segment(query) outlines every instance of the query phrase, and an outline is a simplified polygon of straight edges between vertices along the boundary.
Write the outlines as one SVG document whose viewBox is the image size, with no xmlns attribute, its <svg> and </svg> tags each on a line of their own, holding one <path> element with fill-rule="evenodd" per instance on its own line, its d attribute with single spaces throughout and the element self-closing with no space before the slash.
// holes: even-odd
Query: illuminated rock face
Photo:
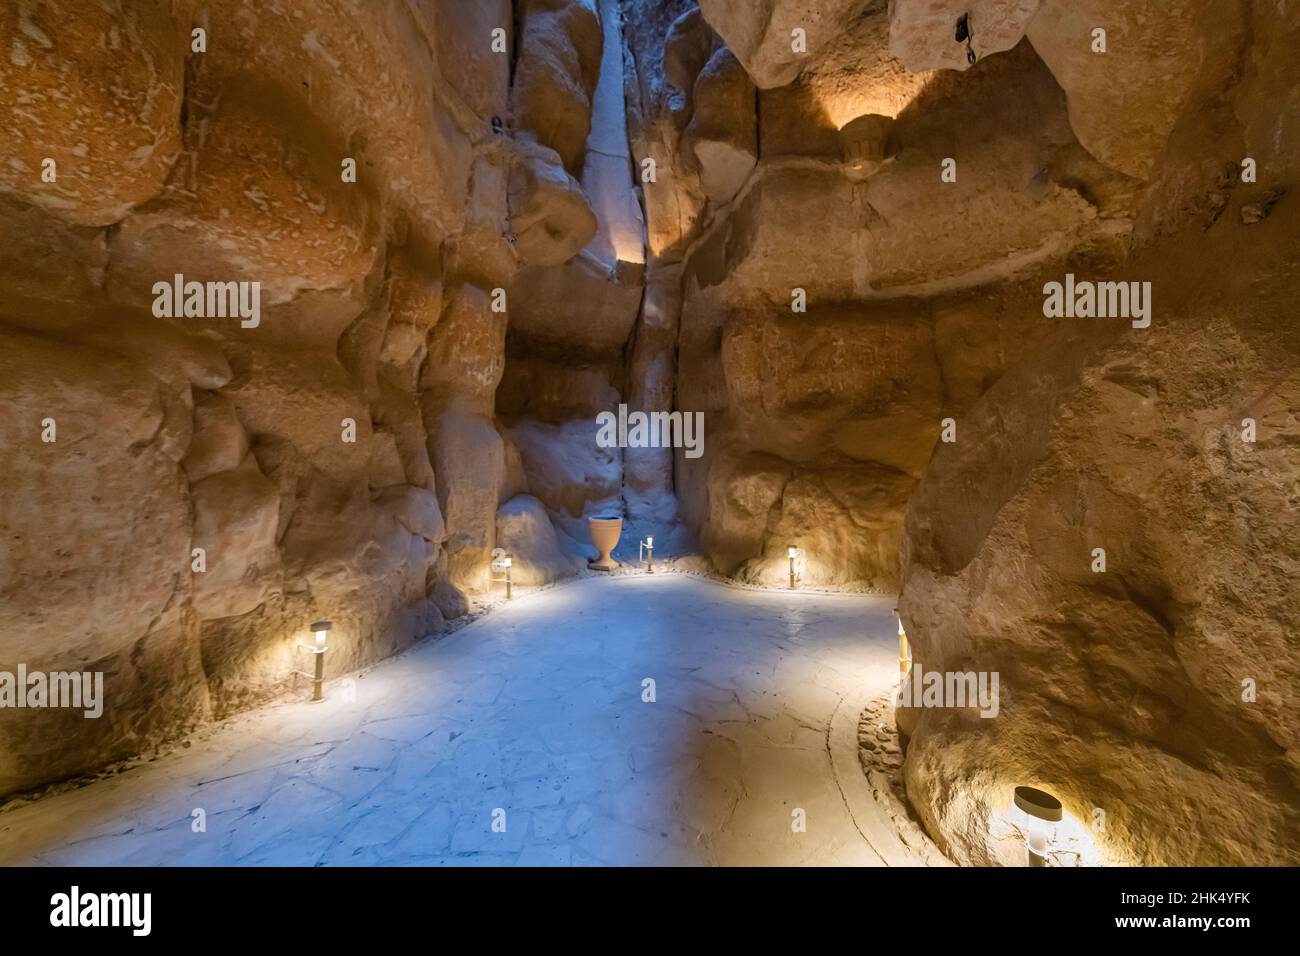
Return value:
<svg viewBox="0 0 1300 956">
<path fill-rule="evenodd" d="M 705 461 L 678 461 L 678 495 L 685 514 L 702 528 L 701 544 L 722 570 L 756 581 L 781 579 L 786 546 L 798 545 L 808 554 L 804 583 L 896 588 L 903 509 L 948 419 L 960 417 L 1026 345 L 1046 336 L 1039 291 L 1047 265 L 1084 255 L 1115 261 L 1132 231 L 1133 189 L 1128 180 L 1089 157 L 1074 140 L 1061 91 L 1027 45 L 964 74 L 940 74 L 888 127 L 882 158 L 863 171 L 857 155 L 823 150 L 818 115 L 807 119 L 810 136 L 789 125 L 776 156 L 762 162 L 728 208 L 696 233 L 685 256 L 679 343 L 679 403 L 708 412 L 711 437 Z M 731 486 L 747 484 L 757 466 L 774 492 L 761 508 Z M 953 158 L 955 181 L 943 182 L 946 158 Z M 812 156 L 791 151 L 806 141 Z"/>
<path fill-rule="evenodd" d="M 794 80 L 810 61 L 820 56 L 841 38 L 844 26 L 866 8 L 881 5 L 880 0 L 758 0 L 751 2 L 736 0 L 704 0 L 698 5 L 704 16 L 745 67 L 760 88 L 769 89 L 784 86 Z"/>
<path fill-rule="evenodd" d="M 1110 0 L 1086 0 L 1080 3 L 1046 0 L 1029 24 L 1026 35 L 1067 94 L 1071 123 L 1082 145 L 1103 162 L 1131 176 L 1147 180 L 1157 173 L 1157 163 L 1197 80 L 1203 58 L 1222 51 L 1220 29 L 1231 24 L 1229 12 L 1206 0 L 1185 0 L 1141 7 Z M 1205 24 L 1213 24 L 1214 36 L 1206 33 Z"/>
<path fill-rule="evenodd" d="M 943 69 L 962 70 L 970 67 L 973 55 L 975 60 L 1011 49 L 1019 43 L 1043 0 L 895 0 L 891 4 L 891 52 L 911 70 L 919 71 Z"/>
<path fill-rule="evenodd" d="M 0 164 L 0 191 L 16 195 L 66 224 L 95 227 L 116 223 L 136 205 L 158 196 L 182 150 L 182 108 L 193 2 L 184 2 L 165 9 L 156 4 L 127 5 L 118 11 L 98 4 L 71 15 L 32 4 L 8 4 L 0 14 L 0 32 L 6 51 L 0 69 L 4 82 L 0 100 L 0 149 L 6 160 Z"/>
<path fill-rule="evenodd" d="M 936 455 L 910 502 L 904 539 L 902 608 L 916 657 L 928 670 L 1000 672 L 1001 714 L 990 721 L 935 709 L 908 716 L 907 790 L 928 824 L 960 861 L 1015 863 L 1023 848 L 1009 833 L 1006 812 L 1013 786 L 1025 783 L 1052 791 L 1085 826 L 1102 810 L 1106 831 L 1095 838 L 1107 860 L 1116 863 L 1295 864 L 1297 853 L 1296 647 L 1285 634 L 1298 609 L 1291 582 L 1300 567 L 1289 520 L 1262 520 L 1290 510 L 1300 466 L 1294 446 L 1300 379 L 1275 364 L 1265 331 L 1277 322 L 1280 286 L 1257 300 L 1209 307 L 1179 289 L 1180 275 L 1153 265 L 1168 322 L 1143 336 L 1071 337 L 1004 377 L 963 421 L 967 437 Z M 1268 422 L 1256 443 L 1243 442 L 1242 418 Z M 1235 357 L 1231 381 L 1218 375 L 1228 354 Z M 956 498 L 967 505 L 959 515 L 948 504 Z"/>
<path fill-rule="evenodd" d="M 591 492 L 619 508 L 620 456 L 594 448 L 567 414 L 590 419 L 621 395 L 622 354 L 640 311 L 644 233 L 627 150 L 619 6 L 606 0 L 432 0 L 414 5 L 321 0 L 287 6 L 187 1 L 68 13 L 47 4 L 11 4 L 1 13 L 0 234 L 10 252 L 0 263 L 4 494 L 0 499 L 0 670 L 94 670 L 107 675 L 105 716 L 89 721 L 60 710 L 0 711 L 0 795 L 102 766 L 237 709 L 291 691 L 306 661 L 298 645 L 310 620 L 332 618 L 329 671 L 340 674 L 399 650 L 489 594 L 491 549 L 519 538 L 518 580 L 535 584 L 582 568 L 582 541 L 571 539 Z M 551 513 L 499 508 L 529 490 L 529 470 Z M 540 371 L 550 386 L 513 404 L 514 387 Z M 571 439 L 558 456 L 544 435 L 552 422 Z M 520 369 L 507 375 L 507 330 L 512 327 Z M 593 373 L 607 385 L 567 408 Z"/>
<path fill-rule="evenodd" d="M 1294 294 L 1300 217 L 1277 204 L 1261 222 L 1261 198 L 1291 191 L 1300 171 L 1291 134 L 1269 138 L 1295 122 L 1296 103 L 1278 69 L 1300 49 L 1300 22 L 1260 8 L 1244 25 L 1226 13 L 1195 22 L 1203 47 L 1190 81 L 1170 88 L 1202 90 L 1182 110 L 1155 113 L 1143 137 L 1121 141 L 1097 133 L 1131 123 L 1141 95 L 1117 59 L 1110 93 L 1136 107 L 1132 115 L 1079 120 L 1074 77 L 1062 75 L 1074 126 L 1099 159 L 1151 179 L 1132 255 L 1107 272 L 1152 282 L 1153 316 L 1149 329 L 1100 320 L 1064 321 L 1041 348 L 1032 348 L 961 418 L 959 442 L 937 448 L 909 504 L 902 550 L 902 611 L 917 659 L 929 670 L 991 670 L 1002 674 L 1002 713 L 992 721 L 934 708 L 905 714 L 907 792 L 929 828 L 958 862 L 1019 862 L 1024 845 L 1008 819 L 1013 786 L 1027 783 L 1058 795 L 1075 826 L 1090 833 L 1102 860 L 1115 863 L 1293 864 L 1300 860 L 1297 646 L 1295 491 L 1300 472 L 1296 425 L 1300 399 L 1296 335 L 1287 317 Z M 1181 32 L 1166 32 L 1166 57 L 1143 62 L 1148 78 L 1178 63 Z M 1243 182 L 1243 155 L 1268 174 Z M 1250 66 L 1224 88 L 1242 48 Z M 1152 130 L 1172 128 L 1169 142 L 1152 149 Z M 1135 23 L 1109 19 L 1111 41 Z M 1036 20 L 1030 38 L 1045 40 Z"/>
<path fill-rule="evenodd" d="M 91 670 L 106 674 L 105 715 L 0 709 L 0 795 L 92 769 L 292 688 L 308 621 L 332 618 L 330 672 L 341 673 L 394 653 L 490 594 L 492 549 L 511 547 L 520 585 L 543 584 L 583 570 L 590 513 L 623 516 L 623 560 L 651 533 L 661 556 L 698 552 L 721 576 L 786 587 L 793 545 L 799 584 L 899 592 L 916 658 L 928 669 L 998 670 L 1005 698 L 998 719 L 906 711 L 908 793 L 930 832 L 958 862 L 1012 862 L 1020 850 L 1005 811 L 1016 783 L 1056 792 L 1076 822 L 1106 812 L 1095 853 L 1120 862 L 1295 862 L 1297 801 L 1295 601 L 1295 296 L 1299 22 L 1291 9 L 1179 0 L 1154 7 L 1108 0 L 429 0 L 417 4 L 314 0 L 289 5 L 177 0 L 55 16 L 49 4 L 8 4 L 0 20 L 0 538 L 0 670 Z M 1066 277 L 1151 283 L 1152 320 L 1046 318 L 1043 287 Z M 704 414 L 703 452 L 597 444 L 596 416 L 619 408 Z M 953 30 L 968 12 L 975 64 Z"/>
<path fill-rule="evenodd" d="M 1295 121 L 1300 109 L 1282 67 L 1300 43 L 1294 12 L 1174 3 L 1153 11 L 1115 3 L 864 4 L 718 3 L 699 7 L 759 87 L 759 163 L 731 198 L 715 200 L 689 157 L 674 156 L 672 186 L 646 187 L 651 245 L 682 278 L 667 301 L 676 323 L 677 405 L 705 411 L 710 435 L 703 460 L 675 459 L 677 505 L 720 572 L 778 587 L 788 580 L 787 546 L 798 546 L 800 583 L 898 588 L 916 658 L 929 669 L 1000 670 L 1005 704 L 997 720 L 941 711 L 905 712 L 908 792 L 929 828 L 958 862 L 1020 862 L 1024 844 L 1008 816 L 1013 786 L 1027 783 L 1059 794 L 1093 860 L 1132 862 L 1295 862 L 1297 851 L 1296 674 L 1294 576 L 1294 336 L 1284 320 L 1296 270 Z M 654 65 L 654 40 L 668 48 L 662 87 L 640 76 L 645 151 L 681 136 L 693 116 L 689 93 L 710 49 L 689 6 L 635 18 L 639 63 Z M 1070 272 L 1082 279 L 1151 281 L 1155 316 L 1145 330 L 1122 319 L 1046 319 L 1043 287 Z M 878 157 L 854 172 L 844 135 L 862 115 L 892 117 Z M 838 39 L 813 44 L 803 61 L 783 59 L 788 12 L 815 26 L 834 16 Z M 948 21 L 971 9 L 978 62 L 970 67 Z M 1243 418 L 1270 419 L 1272 437 L 1243 442 Z M 1107 571 L 1092 573 L 1093 548 L 1107 549 Z"/>
<path fill-rule="evenodd" d="M 511 3 L 359 4 L 321 0 L 280 7 L 216 0 L 210 3 L 128 4 L 69 13 L 45 4 L 8 4 L 0 15 L 0 151 L 0 230 L 9 254 L 0 268 L 0 460 L 4 474 L 0 506 L 0 670 L 103 672 L 106 702 L 99 720 L 66 710 L 0 710 L 0 794 L 58 779 L 140 751 L 210 718 L 284 691 L 306 662 L 296 645 L 313 619 L 333 618 L 330 669 L 337 674 L 382 657 L 435 630 L 465 603 L 455 585 L 482 577 L 494 535 L 502 441 L 496 430 L 493 397 L 503 362 L 506 315 L 491 311 L 491 289 L 508 285 L 518 260 L 506 238 L 511 174 L 524 160 L 492 127 L 492 116 L 508 116 L 511 55 L 491 52 L 491 30 L 515 23 Z M 154 283 L 258 282 L 259 319 L 156 316 Z M 44 157 L 54 159 L 52 181 L 42 179 Z"/>
</svg>

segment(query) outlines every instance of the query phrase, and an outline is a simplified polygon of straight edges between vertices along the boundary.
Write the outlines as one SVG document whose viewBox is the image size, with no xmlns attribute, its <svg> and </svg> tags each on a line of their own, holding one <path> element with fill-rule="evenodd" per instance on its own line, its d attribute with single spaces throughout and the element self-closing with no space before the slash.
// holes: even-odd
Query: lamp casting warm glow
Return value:
<svg viewBox="0 0 1300 956">
<path fill-rule="evenodd" d="M 842 158 L 850 178 L 856 181 L 864 181 L 885 162 L 889 133 L 894 121 L 888 116 L 869 114 L 860 116 L 840 128 Z"/>
<path fill-rule="evenodd" d="M 492 553 L 491 570 L 493 574 L 493 581 L 505 584 L 506 596 L 507 600 L 512 599 L 512 590 L 511 571 L 513 564 L 512 556 L 503 548 L 495 548 Z"/>
<path fill-rule="evenodd" d="M 796 560 L 800 553 L 800 549 L 795 546 L 790 546 L 787 550 L 789 561 L 789 571 L 790 589 L 796 589 Z"/>
<path fill-rule="evenodd" d="M 899 668 L 900 680 L 904 678 L 910 669 L 911 665 L 911 658 L 909 645 L 903 622 L 898 608 L 894 608 L 894 612 L 898 618 L 899 658 Z"/>
<path fill-rule="evenodd" d="M 1021 811 L 1026 829 L 1027 866 L 1045 867 L 1049 845 L 1055 838 L 1056 826 L 1063 818 L 1062 803 L 1050 794 L 1032 787 L 1018 785 L 1014 792 L 1014 806 Z"/>
<path fill-rule="evenodd" d="M 312 623 L 309 627 L 314 634 L 315 640 L 314 646 L 306 645 L 314 654 L 313 689 L 312 701 L 318 701 L 323 700 L 324 658 L 327 649 L 326 644 L 327 633 L 332 629 L 332 622 L 325 620 Z"/>
</svg>

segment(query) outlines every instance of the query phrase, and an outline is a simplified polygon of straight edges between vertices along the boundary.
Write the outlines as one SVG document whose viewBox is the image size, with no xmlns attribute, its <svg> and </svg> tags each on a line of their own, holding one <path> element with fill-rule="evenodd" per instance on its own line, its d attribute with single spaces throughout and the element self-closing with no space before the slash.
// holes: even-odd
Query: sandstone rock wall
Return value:
<svg viewBox="0 0 1300 956">
<path fill-rule="evenodd" d="M 684 131 L 692 110 L 689 92 L 711 50 L 697 17 L 719 33 L 759 88 L 757 164 L 734 194 L 723 195 L 679 174 L 671 196 L 647 200 L 681 229 L 677 406 L 705 410 L 710 434 L 704 459 L 675 461 L 679 506 L 719 571 L 779 587 L 787 580 L 786 547 L 798 545 L 801 582 L 898 587 L 916 660 L 929 670 L 998 670 L 1004 683 L 1001 716 L 985 721 L 966 711 L 903 710 L 909 794 L 931 833 L 958 862 L 1018 864 L 1024 841 L 1010 812 L 1011 788 L 1028 783 L 1060 795 L 1068 812 L 1059 862 L 1294 863 L 1300 842 L 1296 813 L 1294 589 L 1294 338 L 1285 319 L 1297 282 L 1294 208 L 1296 89 L 1282 77 L 1300 22 L 1290 5 L 990 3 L 718 3 L 683 12 L 670 34 L 664 73 L 685 91 L 664 119 Z M 1147 330 L 1122 321 L 1045 319 L 1043 285 L 1066 277 L 1151 281 L 1157 317 Z M 961 13 L 972 14 L 974 65 L 952 30 Z M 790 29 L 808 27 L 808 53 L 791 55 Z M 680 138 L 679 161 L 698 177 L 689 137 Z M 1108 571 L 1092 573 L 1092 548 L 1106 549 Z M 1263 429 L 1254 443 L 1241 439 L 1247 417 Z M 1107 829 L 1090 829 L 1099 808 Z"/>
<path fill-rule="evenodd" d="M 616 411 L 628 392 L 625 351 L 641 309 L 645 269 L 645 228 L 629 151 L 624 86 L 625 66 L 621 10 L 616 0 L 573 4 L 566 17 L 588 25 L 568 32 L 579 62 L 594 64 L 583 99 L 573 98 L 563 107 L 566 115 L 582 115 L 582 148 L 570 151 L 580 178 L 580 193 L 594 226 L 563 263 L 533 264 L 517 273 L 511 292 L 512 304 L 504 379 L 496 397 L 496 407 L 519 459 L 524 484 L 532 498 L 504 503 L 496 520 L 504 536 L 519 542 L 516 561 L 527 565 L 522 577 L 548 581 L 585 567 L 584 556 L 596 556 L 589 543 L 586 519 L 590 514 L 623 514 L 623 449 L 597 446 L 597 415 Z M 551 533 L 536 519 L 536 503 L 544 506 L 553 526 Z M 516 79 L 517 86 L 530 81 L 522 72 Z"/>
<path fill-rule="evenodd" d="M 903 511 L 947 419 L 958 417 L 997 377 L 1021 344 L 1043 337 L 1034 279 L 1048 262 L 1117 260 L 1132 232 L 1137 184 L 1089 156 L 1075 140 L 1062 91 L 1027 43 L 968 72 L 937 74 L 916 86 L 895 116 L 871 112 L 837 130 L 826 118 L 838 109 L 892 109 L 888 97 L 853 93 L 850 51 L 832 47 L 799 79 L 799 90 L 764 92 L 760 132 L 764 157 L 730 203 L 709 207 L 684 256 L 678 404 L 707 411 L 711 439 L 703 460 L 678 462 L 679 501 L 712 561 L 725 573 L 775 585 L 788 582 L 787 547 L 801 548 L 799 575 L 803 584 L 864 585 L 888 591 L 897 587 Z M 849 35 L 876 38 L 857 82 L 870 91 L 901 70 L 869 58 L 886 57 L 887 16 L 879 7 L 864 12 Z M 953 182 L 940 179 L 945 159 L 956 164 Z"/>
<path fill-rule="evenodd" d="M 65 710 L 0 710 L 0 795 L 66 776 L 145 750 L 205 720 L 302 685 L 292 674 L 311 663 L 298 647 L 311 620 L 333 618 L 328 669 L 336 675 L 394 652 L 466 608 L 466 592 L 485 586 L 500 494 L 509 490 L 511 455 L 494 416 L 509 317 L 491 304 L 537 247 L 549 262 L 570 257 L 594 235 L 595 222 L 574 178 L 543 145 L 509 135 L 515 14 L 510 2 L 312 0 L 288 6 L 197 0 L 103 5 L 9 4 L 0 13 L 0 233 L 9 252 L 0 265 L 0 464 L 0 669 L 103 671 L 106 683 L 105 716 L 92 721 Z M 256 317 L 158 317 L 155 283 L 194 281 L 258 284 Z M 569 84 L 534 62 L 522 72 L 542 87 Z M 534 114 L 515 76 L 521 127 Z"/>
<path fill-rule="evenodd" d="M 1203 46 L 1191 62 L 1198 68 L 1173 91 L 1188 106 L 1162 115 L 1143 137 L 1125 139 L 1124 157 L 1109 157 L 1106 133 L 1093 143 L 1100 157 L 1152 177 L 1133 252 L 1121 273 L 1152 282 L 1154 315 L 1150 328 L 1067 326 L 1026 357 L 970 410 L 962 441 L 935 454 L 908 509 L 901 604 L 916 657 L 927 668 L 1001 671 L 1002 714 L 992 721 L 934 709 L 906 714 L 908 793 L 931 831 L 960 862 L 1016 862 L 1023 847 L 1008 811 L 1012 786 L 1029 783 L 1057 794 L 1105 863 L 1294 864 L 1300 857 L 1300 770 L 1295 713 L 1297 687 L 1295 502 L 1300 469 L 1296 448 L 1298 343 L 1289 315 L 1300 277 L 1294 197 L 1299 166 L 1281 134 L 1300 117 L 1289 81 L 1271 90 L 1281 62 L 1295 57 L 1300 21 L 1293 13 L 1264 3 L 1239 22 L 1232 10 L 1190 19 Z M 1165 31 L 1161 57 L 1138 59 L 1147 80 L 1177 61 L 1181 31 Z M 1155 41 L 1144 16 L 1107 21 L 1111 38 L 1141 30 L 1143 47 Z M 1029 29 L 1036 44 L 1070 35 L 1036 21 Z M 1172 129 L 1171 141 L 1152 152 L 1149 138 L 1159 128 Z M 1258 182 L 1242 181 L 1244 156 L 1258 164 Z M 1115 131 L 1133 119 L 1093 120 Z M 1105 550 L 1105 572 L 1095 570 L 1094 548 Z M 1073 101 L 1074 79 L 1068 70 L 1061 80 Z M 1098 810 L 1105 831 L 1089 831 Z"/>
<path fill-rule="evenodd" d="M 491 587 L 492 549 L 509 548 L 519 584 L 541 584 L 582 569 L 588 514 L 623 513 L 625 558 L 647 532 L 670 554 L 698 546 L 721 574 L 782 587 L 794 545 L 802 584 L 897 590 L 917 660 L 927 669 L 998 670 L 1004 693 L 999 719 L 948 711 L 902 711 L 909 796 L 931 834 L 958 862 L 1015 862 L 1021 843 L 1008 809 L 1012 785 L 1033 783 L 1062 797 L 1088 859 L 1128 862 L 1297 862 L 1295 514 L 1300 397 L 1291 306 L 1297 287 L 1300 17 L 1292 4 L 1030 0 L 475 0 L 309 0 L 291 5 L 195 0 L 87 6 L 32 0 L 0 15 L 0 469 L 0 668 L 105 672 L 105 716 L 0 709 L 0 796 L 136 754 L 210 719 L 294 688 L 308 622 L 332 617 L 330 672 L 362 666 L 438 629 Z M 1044 318 L 1043 288 L 1066 275 L 1152 282 L 1153 324 Z M 619 408 L 704 414 L 704 451 L 598 447 L 595 417 Z M 158 295 L 176 280 L 257 285 L 255 315 L 158 314 Z M 954 32 L 969 13 L 975 63 Z M 1081 826 L 1101 808 L 1106 831 Z"/>
<path fill-rule="evenodd" d="M 652 5 L 623 2 L 624 36 L 628 65 L 625 78 L 629 139 L 645 212 L 647 261 L 643 303 L 629 351 L 628 407 L 645 411 L 669 411 L 682 408 L 677 391 L 678 337 L 681 303 L 681 260 L 687 238 L 697 226 L 706 201 L 695 166 L 679 145 L 691 114 L 691 95 L 696 77 L 713 53 L 715 41 L 692 2 L 681 0 Z M 693 535 L 679 520 L 673 450 L 665 448 L 625 449 L 624 495 L 631 522 L 658 530 L 661 553 L 694 548 Z"/>
</svg>

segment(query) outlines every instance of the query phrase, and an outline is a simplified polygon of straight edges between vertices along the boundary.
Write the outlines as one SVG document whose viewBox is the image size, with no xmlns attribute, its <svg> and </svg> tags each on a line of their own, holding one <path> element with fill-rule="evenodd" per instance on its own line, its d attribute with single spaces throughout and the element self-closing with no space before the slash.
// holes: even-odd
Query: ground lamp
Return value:
<svg viewBox="0 0 1300 956">
<path fill-rule="evenodd" d="M 312 676 L 313 684 L 313 701 L 323 700 L 324 659 L 327 648 L 326 643 L 327 634 L 332 628 L 332 621 L 318 621 L 310 624 L 310 629 L 314 634 L 314 643 L 301 645 L 313 653 L 314 657 L 314 667 Z"/>
<path fill-rule="evenodd" d="M 911 666 L 911 658 L 908 640 L 899 610 L 895 607 L 894 612 L 898 618 L 899 656 L 899 667 L 900 679 L 905 677 Z"/>
<path fill-rule="evenodd" d="M 796 560 L 800 553 L 800 549 L 794 546 L 790 546 L 787 550 L 789 561 L 789 569 L 790 589 L 796 588 Z"/>
<path fill-rule="evenodd" d="M 512 598 L 511 570 L 513 563 L 513 559 L 504 549 L 496 548 L 492 553 L 491 570 L 493 574 L 492 580 L 497 583 L 504 583 L 507 601 Z"/>
<path fill-rule="evenodd" d="M 841 148 L 845 171 L 851 180 L 859 182 L 867 180 L 885 161 L 888 137 L 894 121 L 891 117 L 875 114 L 867 114 L 856 118 L 844 126 L 840 131 Z"/>
<path fill-rule="evenodd" d="M 1062 804 L 1058 799 L 1043 791 L 1027 786 L 1016 786 L 1014 793 L 1014 806 L 1021 812 L 1027 832 L 1027 865 L 1033 867 L 1046 867 L 1047 845 L 1055 839 L 1056 824 L 1062 820 Z"/>
<path fill-rule="evenodd" d="M 641 559 L 646 561 L 648 573 L 653 573 L 653 552 L 654 540 L 653 536 L 646 536 L 648 537 L 640 542 L 641 550 Z"/>
</svg>

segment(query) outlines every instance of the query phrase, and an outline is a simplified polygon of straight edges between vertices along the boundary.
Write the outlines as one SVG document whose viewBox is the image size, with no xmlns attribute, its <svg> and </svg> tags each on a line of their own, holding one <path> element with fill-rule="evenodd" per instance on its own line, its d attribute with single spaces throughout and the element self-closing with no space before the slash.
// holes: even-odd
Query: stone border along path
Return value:
<svg viewBox="0 0 1300 956">
<path fill-rule="evenodd" d="M 324 703 L 280 703 L 236 716 L 163 756 L 79 788 L 57 792 L 0 813 L 0 864 L 177 865 L 925 864 L 937 861 L 905 844 L 859 767 L 858 724 L 864 705 L 886 691 L 897 670 L 892 598 L 731 589 L 695 576 L 660 573 L 583 578 L 521 596 L 441 638 L 430 639 L 355 676 L 355 702 L 347 702 L 335 681 Z M 642 702 L 645 678 L 654 679 L 655 702 Z M 202 810 L 205 830 L 195 833 L 196 810 Z M 802 809 L 807 831 L 793 831 Z"/>
<path fill-rule="evenodd" d="M 916 815 L 907 802 L 902 769 L 903 755 L 894 715 L 896 689 L 892 688 L 867 704 L 859 718 L 856 730 L 859 760 L 878 808 L 889 816 L 894 830 L 910 850 L 931 866 L 949 866 L 953 865 L 923 829 Z"/>
</svg>

